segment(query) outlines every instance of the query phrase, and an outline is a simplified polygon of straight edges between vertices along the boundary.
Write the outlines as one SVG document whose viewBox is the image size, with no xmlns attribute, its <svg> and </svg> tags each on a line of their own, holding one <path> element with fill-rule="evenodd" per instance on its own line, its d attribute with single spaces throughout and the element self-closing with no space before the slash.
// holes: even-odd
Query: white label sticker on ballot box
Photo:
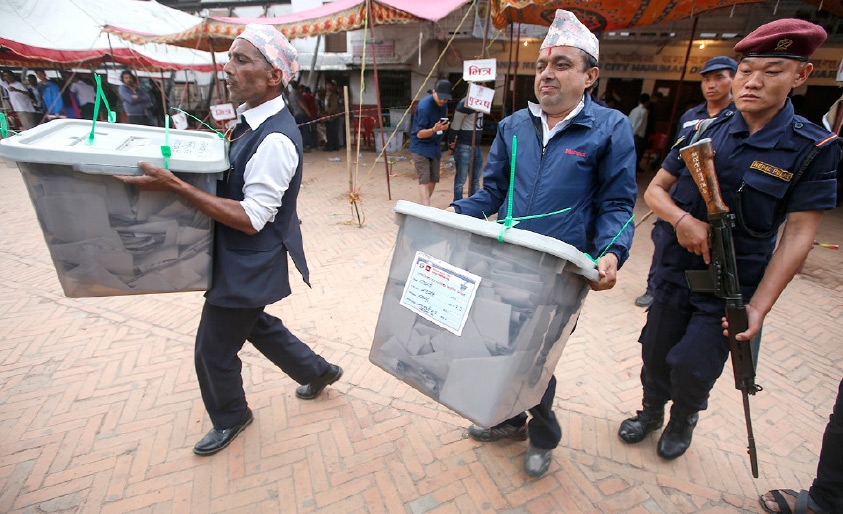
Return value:
<svg viewBox="0 0 843 514">
<path fill-rule="evenodd" d="M 460 337 L 470 311 L 481 278 L 417 250 L 401 299 L 400 304 L 428 320 Z"/>
</svg>

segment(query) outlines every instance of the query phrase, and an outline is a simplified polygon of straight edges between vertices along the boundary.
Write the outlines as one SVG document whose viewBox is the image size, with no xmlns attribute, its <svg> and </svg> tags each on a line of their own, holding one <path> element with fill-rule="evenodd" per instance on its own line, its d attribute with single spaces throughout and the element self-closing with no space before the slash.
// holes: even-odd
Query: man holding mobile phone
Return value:
<svg viewBox="0 0 843 514">
<path fill-rule="evenodd" d="M 447 117 L 447 103 L 452 97 L 452 84 L 446 80 L 439 80 L 436 84 L 432 94 L 420 101 L 414 116 L 409 149 L 413 156 L 414 165 L 418 176 L 419 183 L 420 203 L 429 206 L 432 195 L 439 177 L 441 154 L 441 140 L 449 125 L 449 121 Z"/>
</svg>

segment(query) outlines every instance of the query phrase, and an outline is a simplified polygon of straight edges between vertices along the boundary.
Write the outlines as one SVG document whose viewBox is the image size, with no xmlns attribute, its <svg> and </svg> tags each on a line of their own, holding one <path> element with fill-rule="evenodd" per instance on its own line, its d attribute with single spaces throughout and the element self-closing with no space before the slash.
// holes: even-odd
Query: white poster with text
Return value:
<svg viewBox="0 0 843 514">
<path fill-rule="evenodd" d="M 464 61 L 464 70 L 463 79 L 467 82 L 478 82 L 495 81 L 497 59 L 483 59 L 481 60 L 468 60 Z"/>
<path fill-rule="evenodd" d="M 491 112 L 492 102 L 494 98 L 495 89 L 489 88 L 471 83 L 469 86 L 468 94 L 466 98 L 465 106 L 474 110 L 488 114 Z"/>
<path fill-rule="evenodd" d="M 401 298 L 400 304 L 426 319 L 458 336 L 460 336 L 468 317 L 481 277 L 475 275 L 421 252 L 417 251 Z"/>
</svg>

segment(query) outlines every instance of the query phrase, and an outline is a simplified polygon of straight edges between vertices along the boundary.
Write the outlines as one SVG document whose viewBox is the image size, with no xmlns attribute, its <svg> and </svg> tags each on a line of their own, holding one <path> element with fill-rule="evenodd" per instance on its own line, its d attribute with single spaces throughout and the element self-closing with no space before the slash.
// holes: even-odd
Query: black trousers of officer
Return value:
<svg viewBox="0 0 843 514">
<path fill-rule="evenodd" d="M 243 418 L 247 406 L 241 373 L 242 363 L 237 354 L 246 340 L 250 341 L 261 353 L 299 384 L 309 383 L 329 370 L 329 364 L 283 325 L 281 320 L 264 312 L 264 307 L 252 308 L 226 308 L 212 305 L 205 301 L 195 343 L 195 366 L 203 400 L 214 427 L 219 430 L 231 428 Z"/>
<path fill-rule="evenodd" d="M 812 485 L 809 492 L 812 499 L 828 513 L 838 513 L 843 512 L 843 380 L 841 380 L 832 414 L 824 432 L 817 471 L 817 476 Z"/>
<path fill-rule="evenodd" d="M 703 303 L 708 300 L 700 295 L 692 295 L 688 288 L 668 283 L 660 283 L 654 292 L 654 301 L 648 311 L 647 321 L 638 340 L 642 345 L 642 361 L 641 380 L 645 397 L 653 402 L 673 401 L 674 408 L 685 414 L 706 409 L 710 392 L 723 370 L 729 354 L 728 338 L 723 336 L 721 324 L 722 313 Z"/>
</svg>

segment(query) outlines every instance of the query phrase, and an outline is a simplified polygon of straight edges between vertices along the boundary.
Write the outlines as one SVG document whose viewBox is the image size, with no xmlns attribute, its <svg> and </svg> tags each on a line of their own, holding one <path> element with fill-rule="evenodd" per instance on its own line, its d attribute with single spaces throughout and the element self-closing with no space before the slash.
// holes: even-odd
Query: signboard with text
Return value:
<svg viewBox="0 0 843 514">
<path fill-rule="evenodd" d="M 224 103 L 226 104 L 211 105 L 210 107 L 211 115 L 215 121 L 224 121 L 237 118 L 236 111 L 231 103 Z"/>
<path fill-rule="evenodd" d="M 481 60 L 468 60 L 464 61 L 463 79 L 467 82 L 476 82 L 495 81 L 497 59 L 483 59 Z"/>
<path fill-rule="evenodd" d="M 490 114 L 495 92 L 494 89 L 485 87 L 477 84 L 470 83 L 468 93 L 466 99 L 465 106 L 479 112 Z"/>
</svg>

